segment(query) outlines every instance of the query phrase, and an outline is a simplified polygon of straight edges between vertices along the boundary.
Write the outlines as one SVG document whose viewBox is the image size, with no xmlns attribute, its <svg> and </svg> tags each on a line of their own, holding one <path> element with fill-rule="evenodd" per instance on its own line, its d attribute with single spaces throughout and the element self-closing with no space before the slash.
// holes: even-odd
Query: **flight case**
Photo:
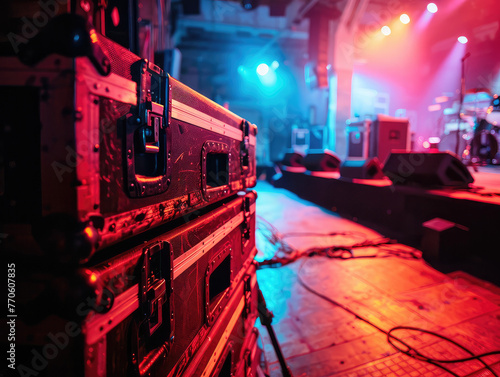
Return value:
<svg viewBox="0 0 500 377">
<path fill-rule="evenodd" d="M 1 245 L 15 252 L 20 248 L 29 249 L 63 258 L 85 260 L 96 251 L 232 195 L 256 184 L 255 149 L 257 127 L 167 75 L 158 67 L 99 34 L 82 17 L 75 14 L 64 14 L 52 18 L 48 27 L 27 43 L 19 57 L 0 57 L 0 110 L 3 115 L 0 124 L 0 232 L 8 235 Z M 65 39 L 57 45 L 56 32 L 75 36 L 69 41 Z M 46 48 L 53 36 L 52 49 Z M 29 243 L 31 232 L 36 242 Z"/>
<path fill-rule="evenodd" d="M 227 320 L 246 334 L 249 328 L 245 323 L 255 322 L 257 306 L 255 263 L 255 191 L 240 194 L 233 199 L 209 212 L 154 237 L 136 240 L 137 246 L 95 264 L 78 268 L 76 272 L 62 269 L 43 275 L 41 267 L 36 266 L 34 276 L 20 280 L 18 290 L 20 299 L 17 332 L 18 368 L 23 368 L 24 375 L 35 370 L 41 377 L 58 375 L 94 377 L 115 376 L 165 376 L 167 371 L 179 376 L 187 366 L 199 348 L 206 346 L 208 334 L 221 326 L 227 327 Z M 18 270 L 27 270 L 19 264 Z"/>
<path fill-rule="evenodd" d="M 258 286 L 255 271 L 255 263 L 248 269 L 244 279 L 236 289 L 219 319 L 210 329 L 199 349 L 191 357 L 187 351 L 176 366 L 186 366 L 181 377 L 195 376 L 206 377 L 218 377 L 235 376 L 240 377 L 257 376 L 257 369 L 261 366 L 261 362 L 265 364 L 261 350 L 258 345 L 259 331 L 254 327 L 258 314 Z M 179 369 L 175 368 L 169 373 L 168 377 L 179 376 Z"/>
</svg>

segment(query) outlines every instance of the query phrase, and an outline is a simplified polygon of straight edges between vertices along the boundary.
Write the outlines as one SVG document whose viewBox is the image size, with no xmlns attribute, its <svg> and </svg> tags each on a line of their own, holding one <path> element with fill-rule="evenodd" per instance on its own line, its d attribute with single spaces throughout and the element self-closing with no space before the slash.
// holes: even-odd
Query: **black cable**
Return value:
<svg viewBox="0 0 500 377">
<path fill-rule="evenodd" d="M 426 359 L 432 360 L 436 362 L 445 363 L 450 363 L 465 362 L 475 360 L 481 361 L 480 358 L 496 355 L 500 355 L 500 350 L 483 353 L 478 355 L 474 355 L 471 351 L 451 339 L 437 333 L 431 331 L 413 327 L 407 326 L 398 326 L 391 329 L 387 334 L 389 343 L 399 351 L 405 353 L 406 351 L 400 349 L 393 344 L 390 340 L 394 338 L 399 341 L 398 339 L 394 337 L 391 333 L 398 330 L 417 331 L 431 335 L 442 339 L 451 343 L 465 351 L 471 355 L 471 357 L 455 359 L 436 359 L 421 355 L 420 356 Z M 404 344 L 403 342 L 400 343 Z"/>
<path fill-rule="evenodd" d="M 353 311 L 348 307 L 313 289 L 303 281 L 301 274 L 302 269 L 308 260 L 304 260 L 299 267 L 297 274 L 298 281 L 305 289 L 313 294 L 353 315 L 356 318 L 370 325 L 379 331 L 387 335 L 389 344 L 390 344 L 398 351 L 417 360 L 423 361 L 433 365 L 447 372 L 455 377 L 461 377 L 449 369 L 439 364 L 440 363 L 453 363 L 464 362 L 473 360 L 477 360 L 482 363 L 488 371 L 490 371 L 493 376 L 499 377 L 488 364 L 487 364 L 480 358 L 493 355 L 499 355 L 500 351 L 494 351 L 476 355 L 465 347 L 456 342 L 451 339 L 436 333 L 427 330 L 405 326 L 398 326 L 386 331 L 372 322 Z M 431 358 L 423 355 L 414 348 L 392 334 L 393 332 L 398 330 L 418 331 L 432 335 L 451 343 L 465 351 L 471 355 L 471 357 L 467 358 L 443 360 Z M 391 340 L 395 340 L 405 346 L 408 350 L 404 350 L 394 344 Z"/>
<path fill-rule="evenodd" d="M 479 355 L 475 355 L 469 350 L 451 339 L 429 331 L 421 329 L 401 326 L 395 327 L 387 332 L 373 323 L 357 314 L 347 307 L 314 290 L 303 281 L 300 273 L 306 262 L 305 260 L 299 268 L 297 275 L 300 284 L 308 291 L 348 312 L 357 318 L 367 323 L 381 332 L 387 335 L 389 343 L 398 351 L 418 360 L 431 364 L 443 370 L 456 377 L 460 377 L 452 371 L 438 363 L 453 363 L 477 360 L 496 377 L 500 377 L 480 358 L 488 356 L 500 354 L 500 350 Z M 300 251 L 294 249 L 282 240 L 286 237 L 306 237 L 310 236 L 321 237 L 362 234 L 358 232 L 336 232 L 328 233 L 302 232 L 281 233 L 270 223 L 266 219 L 260 218 L 272 235 L 266 238 L 274 245 L 280 245 L 278 250 L 272 258 L 259 263 L 259 268 L 266 266 L 282 266 L 291 263 L 304 256 L 324 256 L 330 258 L 343 259 L 378 258 L 395 256 L 410 259 L 421 259 L 422 255 L 419 250 L 412 248 L 405 250 L 401 247 L 395 248 L 397 240 L 382 237 L 376 240 L 368 241 L 363 233 L 364 240 L 355 244 L 324 247 L 315 247 Z M 435 359 L 424 356 L 415 349 L 393 335 L 393 331 L 401 329 L 419 331 L 438 337 L 455 345 L 471 355 L 469 358 L 446 360 Z M 388 253 L 384 255 L 379 252 L 369 255 L 354 256 L 353 248 L 376 247 Z M 406 351 L 396 346 L 391 340 L 395 340 L 407 347 Z M 277 257 L 278 252 L 284 253 L 287 257 Z"/>
<path fill-rule="evenodd" d="M 442 363 L 455 363 L 476 360 L 482 363 L 484 367 L 488 369 L 493 375 L 498 377 L 496 373 L 491 369 L 489 365 L 484 362 L 481 358 L 486 356 L 499 355 L 500 351 L 493 351 L 477 355 L 476 355 L 471 351 L 457 342 L 449 338 L 428 330 L 406 326 L 396 326 L 387 332 L 388 341 L 396 350 L 416 359 L 427 362 Z M 437 359 L 426 356 L 423 355 L 413 348 L 409 346 L 392 335 L 392 332 L 398 330 L 418 331 L 437 337 L 453 344 L 471 355 L 472 357 L 455 359 Z M 405 345 L 408 349 L 407 351 L 401 349 L 392 343 L 391 339 L 395 339 L 399 342 Z"/>
<path fill-rule="evenodd" d="M 282 241 L 275 241 L 280 238 L 273 235 L 272 239 L 274 245 L 281 244 L 277 251 L 272 258 L 259 262 L 259 267 L 270 266 L 283 266 L 293 262 L 300 258 L 305 256 L 309 257 L 318 255 L 338 259 L 360 259 L 390 257 L 394 256 L 409 259 L 422 259 L 422 253 L 414 248 L 408 248 L 411 250 L 405 250 L 400 247 L 394 248 L 397 241 L 387 238 L 381 238 L 371 241 L 366 240 L 352 245 L 343 245 L 323 247 L 314 247 L 301 251 L 294 249 Z M 353 249 L 358 248 L 366 248 L 369 247 L 377 247 L 387 253 L 383 254 L 379 250 L 375 254 L 354 256 Z M 286 256 L 281 258 L 278 254 L 282 251 Z"/>
<path fill-rule="evenodd" d="M 268 242 L 277 248 L 273 256 L 269 259 L 264 260 L 259 263 L 259 267 L 280 267 L 293 262 L 302 257 L 318 255 L 341 259 L 376 258 L 394 256 L 407 259 L 422 259 L 422 252 L 413 248 L 406 250 L 400 247 L 396 248 L 397 241 L 392 239 L 383 237 L 373 240 L 368 240 L 364 233 L 355 231 L 322 233 L 312 232 L 298 232 L 280 233 L 274 225 L 260 216 L 257 216 L 258 222 L 258 229 L 261 235 L 266 238 Z M 362 238 L 363 240 L 350 245 L 334 245 L 326 247 L 313 247 L 302 251 L 295 249 L 285 242 L 283 238 L 290 237 L 310 237 L 308 236 L 321 237 L 344 236 L 357 236 Z M 365 248 L 368 247 L 377 247 L 381 250 L 387 252 L 384 254 L 377 250 L 376 254 L 355 256 L 353 252 L 354 248 Z"/>
<path fill-rule="evenodd" d="M 372 326 L 381 332 L 387 334 L 387 332 L 370 321 L 361 316 L 344 305 L 315 290 L 305 283 L 302 278 L 301 273 L 304 266 L 307 262 L 307 260 L 304 260 L 299 267 L 297 274 L 298 282 L 307 290 L 315 295 L 336 306 L 340 307 L 340 308 L 356 317 L 356 318 L 361 320 Z"/>
</svg>

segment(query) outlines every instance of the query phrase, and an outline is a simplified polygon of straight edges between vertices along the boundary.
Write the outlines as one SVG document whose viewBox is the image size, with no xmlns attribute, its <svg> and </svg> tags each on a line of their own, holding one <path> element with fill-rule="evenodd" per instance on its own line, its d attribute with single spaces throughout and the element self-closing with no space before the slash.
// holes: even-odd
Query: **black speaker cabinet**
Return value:
<svg viewBox="0 0 500 377">
<path fill-rule="evenodd" d="M 474 179 L 465 165 L 458 159 L 456 155 L 450 152 L 392 152 L 383 167 L 383 172 L 392 180 L 394 184 L 429 186 L 453 186 L 466 187 L 475 180 Z"/>
<path fill-rule="evenodd" d="M 350 123 L 347 129 L 347 142 L 348 149 L 347 154 L 348 158 L 368 159 L 369 153 L 369 147 L 371 120 L 364 120 L 362 121 L 354 122 Z"/>
<path fill-rule="evenodd" d="M 337 154 L 333 152 L 328 150 L 317 152 L 310 152 L 303 158 L 302 162 L 303 166 L 305 166 L 307 170 L 312 171 L 339 171 L 341 161 Z"/>
<path fill-rule="evenodd" d="M 304 155 L 300 153 L 296 152 L 289 152 L 285 154 L 283 158 L 280 162 L 279 164 L 284 165 L 282 166 L 300 167 L 304 167 L 303 163 Z"/>
<path fill-rule="evenodd" d="M 340 174 L 342 178 L 346 178 L 367 179 L 383 179 L 384 175 L 382 171 L 382 167 L 380 162 L 377 158 L 373 158 L 368 160 L 353 160 L 353 159 L 344 161 L 340 167 Z"/>
</svg>

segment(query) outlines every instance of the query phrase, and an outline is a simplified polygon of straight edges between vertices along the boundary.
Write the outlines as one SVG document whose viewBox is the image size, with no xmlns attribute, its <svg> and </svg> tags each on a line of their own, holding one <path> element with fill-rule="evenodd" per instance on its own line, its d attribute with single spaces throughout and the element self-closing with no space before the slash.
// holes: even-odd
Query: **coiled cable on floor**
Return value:
<svg viewBox="0 0 500 377">
<path fill-rule="evenodd" d="M 439 364 L 450 364 L 475 360 L 479 361 L 494 377 L 499 377 L 497 374 L 482 358 L 487 356 L 500 355 L 500 350 L 493 351 L 476 355 L 471 351 L 457 342 L 449 338 L 434 332 L 428 330 L 406 326 L 397 326 L 387 331 L 352 310 L 348 307 L 329 297 L 319 292 L 304 282 L 301 272 L 308 260 L 304 260 L 299 267 L 297 274 L 297 278 L 300 285 L 308 291 L 318 297 L 338 307 L 351 314 L 356 318 L 370 325 L 387 336 L 387 341 L 398 351 L 410 357 L 433 365 L 445 371 L 455 377 L 461 377 L 448 368 Z M 394 335 L 393 332 L 400 330 L 416 331 L 428 334 L 441 339 L 454 345 L 471 355 L 470 357 L 453 359 L 439 359 L 426 356 L 413 347 Z M 406 349 L 397 345 L 396 342 L 404 346 Z"/>
</svg>

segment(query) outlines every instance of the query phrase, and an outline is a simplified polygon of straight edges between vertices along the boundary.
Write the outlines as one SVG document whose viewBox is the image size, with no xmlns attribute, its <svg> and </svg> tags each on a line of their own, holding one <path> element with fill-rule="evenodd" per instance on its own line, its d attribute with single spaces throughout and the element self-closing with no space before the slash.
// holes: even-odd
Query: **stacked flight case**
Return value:
<svg viewBox="0 0 500 377">
<path fill-rule="evenodd" d="M 149 61 L 103 35 L 104 29 L 93 25 L 105 16 L 101 9 L 107 2 L 74 2 L 59 2 L 50 19 L 33 38 L 6 34 L 16 53 L 0 57 L 0 228 L 2 252 L 16 268 L 16 291 L 14 347 L 14 358 L 7 371 L 19 376 L 255 376 L 260 360 L 256 328 L 258 289 L 255 271 L 255 191 L 248 190 L 256 184 L 255 150 L 257 127 L 182 84 Z"/>
<path fill-rule="evenodd" d="M 186 222 L 175 224 L 166 231 L 158 229 L 153 237 L 149 231 L 128 244 L 127 249 L 101 261 L 80 266 L 75 273 L 52 273 L 43 270 L 33 273 L 29 280 L 23 282 L 24 305 L 19 305 L 17 344 L 19 376 L 36 372 L 41 376 L 233 376 L 247 376 L 247 369 L 256 367 L 256 335 L 254 325 L 257 317 L 258 291 L 255 270 L 255 192 L 248 191 L 228 200 L 221 205 Z"/>
<path fill-rule="evenodd" d="M 9 161 L 4 162 L 5 189 L 0 200 L 1 218 L 12 241 L 25 237 L 26 227 L 32 228 L 34 236 L 32 248 L 45 252 L 66 253 L 64 241 L 52 239 L 62 226 L 68 227 L 68 222 L 74 222 L 73 238 L 79 238 L 80 248 L 75 256 L 81 260 L 89 258 L 96 251 L 218 201 L 255 184 L 255 151 L 256 127 L 165 74 L 150 62 L 139 58 L 91 29 L 89 33 L 110 59 L 110 73 L 106 76 L 100 73 L 87 57 L 67 58 L 52 53 L 34 67 L 23 64 L 17 57 L 0 59 L 1 98 L 0 109 L 3 115 L 2 148 Z"/>
</svg>

